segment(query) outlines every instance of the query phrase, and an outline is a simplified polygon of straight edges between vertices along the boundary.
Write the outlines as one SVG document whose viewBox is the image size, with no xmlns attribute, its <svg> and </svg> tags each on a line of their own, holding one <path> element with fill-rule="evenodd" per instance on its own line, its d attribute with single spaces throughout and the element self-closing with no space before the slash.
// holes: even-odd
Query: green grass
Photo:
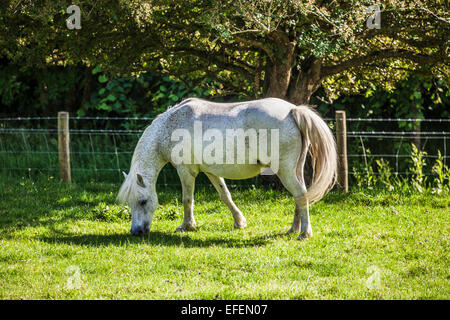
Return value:
<svg viewBox="0 0 450 320">
<path fill-rule="evenodd" d="M 155 214 L 151 232 L 148 236 L 140 238 L 129 235 L 130 220 L 125 209 L 113 203 L 119 185 L 106 184 L 64 185 L 52 180 L 35 182 L 25 179 L 0 181 L 0 299 L 449 299 L 449 214 L 450 200 L 448 196 L 404 194 L 379 192 L 356 192 L 346 195 L 332 193 L 310 209 L 314 237 L 305 241 L 296 241 L 297 235 L 287 235 L 286 231 L 292 220 L 294 206 L 292 198 L 286 192 L 257 189 L 231 190 L 235 201 L 247 217 L 248 228 L 235 231 L 230 213 L 212 188 L 197 189 L 195 196 L 195 210 L 199 230 L 185 233 L 174 233 L 182 218 L 180 190 L 159 188 L 160 207 Z M 77 267 L 80 281 L 70 287 L 70 281 L 76 278 Z"/>
</svg>

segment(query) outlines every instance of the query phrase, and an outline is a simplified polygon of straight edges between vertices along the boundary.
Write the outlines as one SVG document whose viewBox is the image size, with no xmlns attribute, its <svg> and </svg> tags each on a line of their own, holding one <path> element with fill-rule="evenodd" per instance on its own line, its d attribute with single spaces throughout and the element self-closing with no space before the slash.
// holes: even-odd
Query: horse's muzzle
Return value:
<svg viewBox="0 0 450 320">
<path fill-rule="evenodd" d="M 141 236 L 145 235 L 149 233 L 149 224 L 144 224 L 144 225 L 136 227 L 130 229 L 131 234 L 134 236 Z"/>
</svg>

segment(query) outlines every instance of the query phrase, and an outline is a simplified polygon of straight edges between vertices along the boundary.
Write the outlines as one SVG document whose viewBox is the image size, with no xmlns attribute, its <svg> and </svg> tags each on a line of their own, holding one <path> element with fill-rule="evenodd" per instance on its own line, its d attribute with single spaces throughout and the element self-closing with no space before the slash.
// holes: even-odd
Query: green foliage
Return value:
<svg viewBox="0 0 450 320">
<path fill-rule="evenodd" d="M 174 105 L 182 100 L 182 99 L 193 96 L 201 98 L 212 98 L 211 91 L 206 87 L 192 87 L 192 82 L 184 83 L 176 80 L 168 76 L 163 76 L 154 74 L 150 74 L 145 77 L 140 77 L 139 80 L 142 84 L 148 88 L 148 95 L 152 103 L 155 107 L 154 111 L 152 115 L 154 116 L 164 111 L 169 107 Z"/>
<path fill-rule="evenodd" d="M 129 209 L 126 207 L 116 205 L 108 204 L 104 202 L 99 202 L 97 206 L 92 209 L 92 214 L 94 218 L 103 221 L 113 222 L 130 220 L 130 216 Z"/>
<path fill-rule="evenodd" d="M 396 0 L 382 3 L 382 27 L 378 29 L 367 29 L 366 22 L 370 15 L 366 10 L 374 1 L 361 0 L 324 2 L 312 1 L 255 0 L 250 3 L 244 1 L 178 0 L 129 0 L 108 2 L 80 0 L 82 27 L 79 31 L 66 28 L 66 8 L 72 3 L 68 1 L 30 1 L 11 0 L 0 6 L 0 25 L 6 26 L 0 30 L 0 54 L 20 65 L 41 69 L 47 65 L 73 65 L 100 66 L 114 74 L 131 75 L 143 72 L 152 72 L 172 76 L 185 83 L 192 81 L 197 85 L 207 78 L 219 82 L 218 88 L 224 95 L 244 93 L 248 96 L 273 95 L 285 98 L 295 103 L 306 103 L 313 92 L 322 84 L 327 90 L 329 97 L 334 99 L 341 94 L 359 93 L 375 85 L 390 89 L 416 71 L 429 75 L 438 75 L 445 79 L 448 75 L 448 39 L 447 6 L 441 2 Z M 299 97 L 297 91 L 312 90 L 304 97 Z M 306 78 L 313 83 L 306 86 Z M 417 93 L 414 99 L 421 100 Z M 99 80 L 107 81 L 103 75 Z"/>
<path fill-rule="evenodd" d="M 398 83 L 396 89 L 390 92 L 374 87 L 367 91 L 366 96 L 354 95 L 342 96 L 331 104 L 315 98 L 310 102 L 318 105 L 318 110 L 323 117 L 334 118 L 336 110 L 345 110 L 348 118 L 360 118 L 365 119 L 378 118 L 436 119 L 449 117 L 450 93 L 448 81 L 438 78 L 428 79 L 420 75 L 416 75 Z M 404 132 L 417 132 L 407 136 L 414 137 L 414 143 L 422 143 L 421 147 L 431 155 L 435 155 L 437 150 L 443 148 L 441 139 L 427 139 L 419 133 L 430 131 L 448 131 L 447 123 L 410 121 L 377 122 L 355 121 L 347 121 L 347 131 Z M 386 154 L 386 150 L 400 154 L 400 161 L 390 163 L 397 171 L 402 172 L 408 171 L 409 164 L 404 157 L 411 154 L 410 138 L 397 138 L 393 139 L 381 138 L 370 138 L 364 137 L 360 139 L 354 138 L 347 140 L 348 154 L 363 154 L 361 143 L 371 150 L 373 154 Z M 359 167 L 365 159 L 359 158 L 349 158 L 349 167 Z M 325 90 L 319 90 L 318 97 L 326 98 Z"/>
<path fill-rule="evenodd" d="M 427 165 L 425 156 L 426 152 L 417 148 L 414 144 L 411 144 L 411 165 L 408 171 L 412 174 L 408 177 L 402 177 L 397 175 L 393 176 L 392 173 L 393 170 L 387 161 L 382 158 L 375 160 L 377 167 L 375 171 L 373 167 L 374 158 L 367 149 L 366 166 L 360 165 L 353 168 L 353 176 L 359 189 L 385 189 L 391 191 L 396 190 L 402 192 L 414 192 L 425 193 L 430 192 L 438 194 L 447 194 L 450 190 L 450 172 L 448 166 L 444 164 L 444 159 L 439 150 L 438 151 L 439 155 L 432 167 L 431 173 L 434 174 L 434 180 L 430 182 L 427 181 L 427 174 L 424 169 Z"/>
<path fill-rule="evenodd" d="M 189 86 L 168 76 L 164 76 L 150 73 L 143 73 L 133 76 L 124 76 L 114 77 L 104 73 L 98 65 L 91 71 L 97 80 L 94 85 L 95 89 L 90 98 L 76 113 L 80 116 L 98 114 L 114 116 L 141 117 L 154 117 L 163 112 L 169 107 L 181 102 L 182 99 L 192 96 L 203 98 L 212 98 L 212 90 L 206 86 L 204 87 L 199 86 L 195 87 Z M 128 123 L 122 125 L 127 129 L 131 129 L 134 124 Z"/>
<path fill-rule="evenodd" d="M 31 69 L 21 68 L 7 61 L 2 66 L 0 62 L 0 106 L 3 114 L 9 114 L 13 116 L 54 115 L 63 109 L 79 116 L 115 116 L 138 117 L 154 117 L 185 98 L 192 96 L 213 99 L 217 91 L 218 83 L 206 78 L 201 85 L 196 85 L 192 82 L 183 83 L 168 76 L 149 73 L 143 73 L 131 76 L 115 76 L 103 71 L 99 66 L 94 68 L 78 67 L 48 67 L 36 72 Z M 130 123 L 123 124 L 125 128 L 130 128 Z"/>
<path fill-rule="evenodd" d="M 438 151 L 439 155 L 437 160 L 432 169 L 433 173 L 437 175 L 434 180 L 436 186 L 433 188 L 433 192 L 437 194 L 440 194 L 444 192 L 449 192 L 450 190 L 450 171 L 448 166 L 444 164 L 444 159 L 440 151 Z"/>
<path fill-rule="evenodd" d="M 385 117 L 394 118 L 410 118 L 414 119 L 435 118 L 448 118 L 450 114 L 448 107 L 450 104 L 450 90 L 448 79 L 436 78 L 430 78 L 419 75 L 412 75 L 408 79 L 398 82 L 395 90 L 386 91 L 380 87 L 373 86 L 365 91 L 365 95 L 344 95 L 338 99 L 334 100 L 332 104 L 325 102 L 328 97 L 325 90 L 320 90 L 316 95 L 322 99 L 312 98 L 311 103 L 317 105 L 322 115 L 326 116 L 333 117 L 335 110 L 342 109 L 347 111 L 349 117 L 358 118 L 381 118 Z M 413 131 L 418 127 L 418 123 L 412 122 L 399 122 L 399 128 Z"/>
<path fill-rule="evenodd" d="M 33 70 L 29 68 L 24 68 L 14 64 L 10 60 L 0 61 L 0 106 L 2 113 L 14 115 L 28 115 L 26 116 L 56 114 L 57 112 L 65 109 L 70 111 L 81 101 L 80 86 L 83 76 L 83 68 L 73 67 L 62 67 L 48 66 L 40 70 Z"/>
<path fill-rule="evenodd" d="M 377 181 L 380 185 L 389 190 L 393 190 L 394 186 L 392 185 L 391 174 L 392 169 L 390 166 L 388 161 L 386 161 L 382 158 L 375 160 L 375 161 L 377 165 L 378 169 L 379 176 L 377 177 Z"/>
<path fill-rule="evenodd" d="M 1 97 L 0 102 L 2 106 L 2 111 L 10 113 L 14 112 L 15 107 L 20 107 L 28 102 L 30 91 L 29 84 L 25 82 L 22 78 L 26 76 L 26 74 L 22 74 L 17 68 L 11 65 L 0 65 L 0 95 Z"/>
<path fill-rule="evenodd" d="M 1 103 L 7 107 L 12 106 L 14 102 L 19 100 L 22 95 L 27 88 L 27 86 L 18 80 L 18 74 L 9 74 L 7 68 L 3 68 L 5 69 L 0 69 L 0 89 Z"/>
<path fill-rule="evenodd" d="M 165 206 L 160 208 L 162 210 L 158 210 L 154 217 L 154 221 L 163 220 L 168 220 L 172 221 L 181 218 L 183 215 L 180 205 L 178 202 L 177 198 L 174 205 Z"/>
<path fill-rule="evenodd" d="M 422 193 L 426 187 L 426 182 L 427 178 L 424 174 L 424 167 L 426 166 L 426 162 L 424 157 L 427 153 L 418 149 L 413 143 L 412 146 L 412 150 L 411 159 L 414 165 L 410 169 L 412 176 L 412 182 L 413 186 L 418 192 Z"/>
<path fill-rule="evenodd" d="M 115 77 L 110 79 L 107 75 L 102 73 L 97 76 L 97 82 L 96 91 L 91 95 L 90 100 L 83 105 L 77 112 L 79 116 L 83 116 L 96 110 L 103 111 L 109 114 L 124 114 L 128 116 L 132 115 L 135 116 L 137 111 L 137 103 L 130 95 L 132 91 L 134 83 L 133 79 L 121 77 Z M 91 74 L 96 75 L 100 72 L 98 68 L 94 68 Z"/>
<path fill-rule="evenodd" d="M 363 150 L 364 154 L 364 163 L 360 162 L 357 166 L 353 166 L 353 174 L 356 180 L 357 186 L 361 188 L 373 189 L 376 183 L 376 178 L 374 173 L 373 164 L 374 159 L 371 155 L 370 149 Z"/>
</svg>

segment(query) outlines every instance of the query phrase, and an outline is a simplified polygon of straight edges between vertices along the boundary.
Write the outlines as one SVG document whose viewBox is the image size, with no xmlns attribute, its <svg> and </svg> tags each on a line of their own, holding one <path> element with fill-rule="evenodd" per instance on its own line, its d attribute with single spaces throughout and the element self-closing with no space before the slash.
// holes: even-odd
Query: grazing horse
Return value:
<svg viewBox="0 0 450 320">
<path fill-rule="evenodd" d="M 141 235 L 149 232 L 154 212 L 158 206 L 156 188 L 157 177 L 162 169 L 169 161 L 176 169 L 182 183 L 182 200 L 184 208 L 184 219 L 177 232 L 195 229 L 195 221 L 193 213 L 193 199 L 195 179 L 199 172 L 204 172 L 219 194 L 221 199 L 231 210 L 236 228 L 244 228 L 247 223 L 245 217 L 233 201 L 224 179 L 245 179 L 254 177 L 269 167 L 275 172 L 285 187 L 293 196 L 296 204 L 293 222 L 288 232 L 300 232 L 299 239 L 312 237 L 312 232 L 309 215 L 309 205 L 319 200 L 329 191 L 336 181 L 337 165 L 337 156 L 335 140 L 330 129 L 317 113 L 309 107 L 304 105 L 296 106 L 280 99 L 270 98 L 246 102 L 230 103 L 215 103 L 191 97 L 161 114 L 144 131 L 135 148 L 128 175 L 124 173 L 125 180 L 119 191 L 117 198 L 119 202 L 128 204 L 131 210 L 132 221 L 130 230 L 133 235 Z M 311 185 L 308 190 L 305 184 L 303 170 L 308 151 L 312 157 L 313 177 Z M 218 138 L 226 136 L 232 131 L 244 133 L 243 140 L 237 147 L 228 140 L 224 143 Z M 272 142 L 267 148 L 261 141 L 267 141 L 267 130 L 271 131 Z M 259 148 L 254 148 L 255 141 L 251 137 L 260 139 Z M 272 153 L 270 158 L 262 153 L 266 149 Z M 226 154 L 227 160 L 221 162 L 220 155 Z M 209 154 L 213 161 L 203 161 Z M 200 135 L 206 129 L 205 136 Z M 181 150 L 184 154 L 180 159 Z M 210 147 L 214 143 L 215 148 Z"/>
</svg>

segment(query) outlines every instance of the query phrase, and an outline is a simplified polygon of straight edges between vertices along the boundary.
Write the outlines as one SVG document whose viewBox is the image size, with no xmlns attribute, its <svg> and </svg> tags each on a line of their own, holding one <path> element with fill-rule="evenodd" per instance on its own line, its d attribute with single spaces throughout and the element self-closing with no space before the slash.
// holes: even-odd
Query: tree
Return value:
<svg viewBox="0 0 450 320">
<path fill-rule="evenodd" d="M 126 73 L 148 71 L 169 74 L 194 86 L 208 78 L 218 94 L 243 94 L 256 97 L 267 96 L 283 98 L 296 104 L 307 103 L 316 90 L 322 85 L 331 99 L 342 93 L 354 92 L 373 84 L 392 88 L 398 80 L 406 78 L 411 72 L 449 78 L 449 43 L 450 25 L 447 1 L 381 1 L 381 28 L 369 28 L 366 23 L 373 13 L 366 10 L 377 2 L 357 0 L 343 1 L 269 0 L 193 0 L 162 0 L 140 1 L 135 0 L 93 1 L 79 0 L 82 11 L 82 30 L 68 30 L 64 20 L 69 16 L 64 10 L 71 4 L 67 1 L 33 1 L 9 0 L 1 7 L 0 24 L 4 26 L 0 31 L 0 52 L 11 58 L 24 60 L 29 65 L 52 63 L 69 64 L 78 63 L 99 64 L 113 72 Z"/>
</svg>

